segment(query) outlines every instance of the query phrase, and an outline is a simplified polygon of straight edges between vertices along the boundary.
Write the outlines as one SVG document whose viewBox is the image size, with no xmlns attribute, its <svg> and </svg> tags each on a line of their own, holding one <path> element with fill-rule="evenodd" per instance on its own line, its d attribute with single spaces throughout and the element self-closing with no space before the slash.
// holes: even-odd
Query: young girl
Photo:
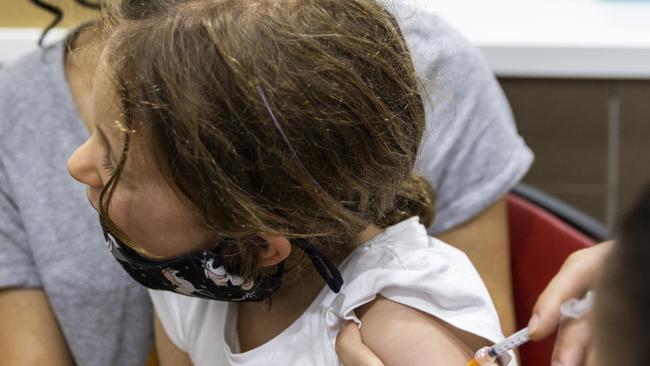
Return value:
<svg viewBox="0 0 650 366">
<path fill-rule="evenodd" d="M 206 1 L 178 1 L 139 15 L 138 22 L 130 22 L 129 8 L 108 12 L 106 25 L 115 26 L 96 72 L 93 101 L 95 132 L 70 158 L 68 167 L 74 178 L 87 185 L 89 202 L 99 213 L 109 249 L 127 272 L 150 290 L 156 312 L 156 341 L 162 365 L 338 365 L 334 344 L 341 322 L 348 318 L 360 324 L 365 343 L 388 365 L 463 365 L 477 348 L 502 339 L 498 319 L 485 288 L 465 254 L 427 235 L 426 228 L 432 219 L 432 191 L 412 170 L 424 127 L 423 106 L 410 57 L 394 18 L 373 0 L 296 0 Z"/>
</svg>

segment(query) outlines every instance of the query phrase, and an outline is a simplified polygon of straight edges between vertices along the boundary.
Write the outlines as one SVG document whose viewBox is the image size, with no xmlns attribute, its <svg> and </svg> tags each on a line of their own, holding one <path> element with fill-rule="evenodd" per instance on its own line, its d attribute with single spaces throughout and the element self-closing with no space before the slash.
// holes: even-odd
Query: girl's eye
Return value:
<svg viewBox="0 0 650 366">
<path fill-rule="evenodd" d="M 107 172 L 109 176 L 110 179 L 114 173 L 115 169 L 113 164 L 111 160 L 110 154 L 106 153 L 103 158 L 102 164 L 104 168 Z"/>
</svg>

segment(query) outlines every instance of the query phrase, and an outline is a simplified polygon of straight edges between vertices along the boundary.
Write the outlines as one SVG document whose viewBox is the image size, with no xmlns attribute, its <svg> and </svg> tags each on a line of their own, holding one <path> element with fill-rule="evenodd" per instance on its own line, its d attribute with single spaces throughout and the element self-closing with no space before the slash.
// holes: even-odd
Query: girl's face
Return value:
<svg viewBox="0 0 650 366">
<path fill-rule="evenodd" d="M 154 259 L 167 259 L 210 246 L 210 236 L 206 230 L 202 228 L 200 217 L 191 210 L 189 205 L 171 189 L 164 179 L 155 162 L 151 143 L 141 130 L 132 132 L 127 161 L 111 199 L 108 211 L 111 221 L 129 237 L 121 239 L 127 243 L 134 243 L 133 248 L 145 256 Z M 118 93 L 108 77 L 105 66 L 100 62 L 95 76 L 93 92 L 93 111 L 94 129 L 88 140 L 73 153 L 68 162 L 68 169 L 71 176 L 87 186 L 87 195 L 91 205 L 99 212 L 99 197 L 121 157 L 126 131 L 124 118 L 121 112 Z"/>
</svg>

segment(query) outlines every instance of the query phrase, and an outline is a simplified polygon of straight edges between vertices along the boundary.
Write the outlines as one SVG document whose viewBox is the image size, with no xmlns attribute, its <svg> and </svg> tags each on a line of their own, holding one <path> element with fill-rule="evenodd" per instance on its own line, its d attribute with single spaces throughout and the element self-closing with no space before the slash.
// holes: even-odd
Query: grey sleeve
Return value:
<svg viewBox="0 0 650 366">
<path fill-rule="evenodd" d="M 33 261 L 27 237 L 21 218 L 19 210 L 11 195 L 10 183 L 4 167 L 0 159 L 0 288 L 16 287 L 23 288 L 41 287 L 41 282 L 40 277 Z"/>
<path fill-rule="evenodd" d="M 433 186 L 436 192 L 436 218 L 429 232 L 433 234 L 445 231 L 464 223 L 490 206 L 516 185 L 529 169 L 533 159 L 532 153 L 518 134 L 510 108 L 503 92 L 479 50 L 437 17 L 430 14 L 412 13 L 403 18 L 401 26 L 423 85 L 427 125 L 416 164 L 416 168 Z"/>
</svg>

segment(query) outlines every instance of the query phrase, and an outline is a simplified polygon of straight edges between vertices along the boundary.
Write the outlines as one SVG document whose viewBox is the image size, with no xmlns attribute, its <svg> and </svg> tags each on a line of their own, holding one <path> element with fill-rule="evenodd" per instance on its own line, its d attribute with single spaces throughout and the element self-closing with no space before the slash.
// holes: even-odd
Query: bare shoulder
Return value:
<svg viewBox="0 0 650 366">
<path fill-rule="evenodd" d="M 363 341 L 387 366 L 407 365 L 414 366 L 422 365 L 433 366 L 465 366 L 476 350 L 488 344 L 487 341 L 475 335 L 457 329 L 431 315 L 405 305 L 394 302 L 379 295 L 375 300 L 356 309 L 357 314 L 362 322 L 361 333 Z"/>
</svg>

